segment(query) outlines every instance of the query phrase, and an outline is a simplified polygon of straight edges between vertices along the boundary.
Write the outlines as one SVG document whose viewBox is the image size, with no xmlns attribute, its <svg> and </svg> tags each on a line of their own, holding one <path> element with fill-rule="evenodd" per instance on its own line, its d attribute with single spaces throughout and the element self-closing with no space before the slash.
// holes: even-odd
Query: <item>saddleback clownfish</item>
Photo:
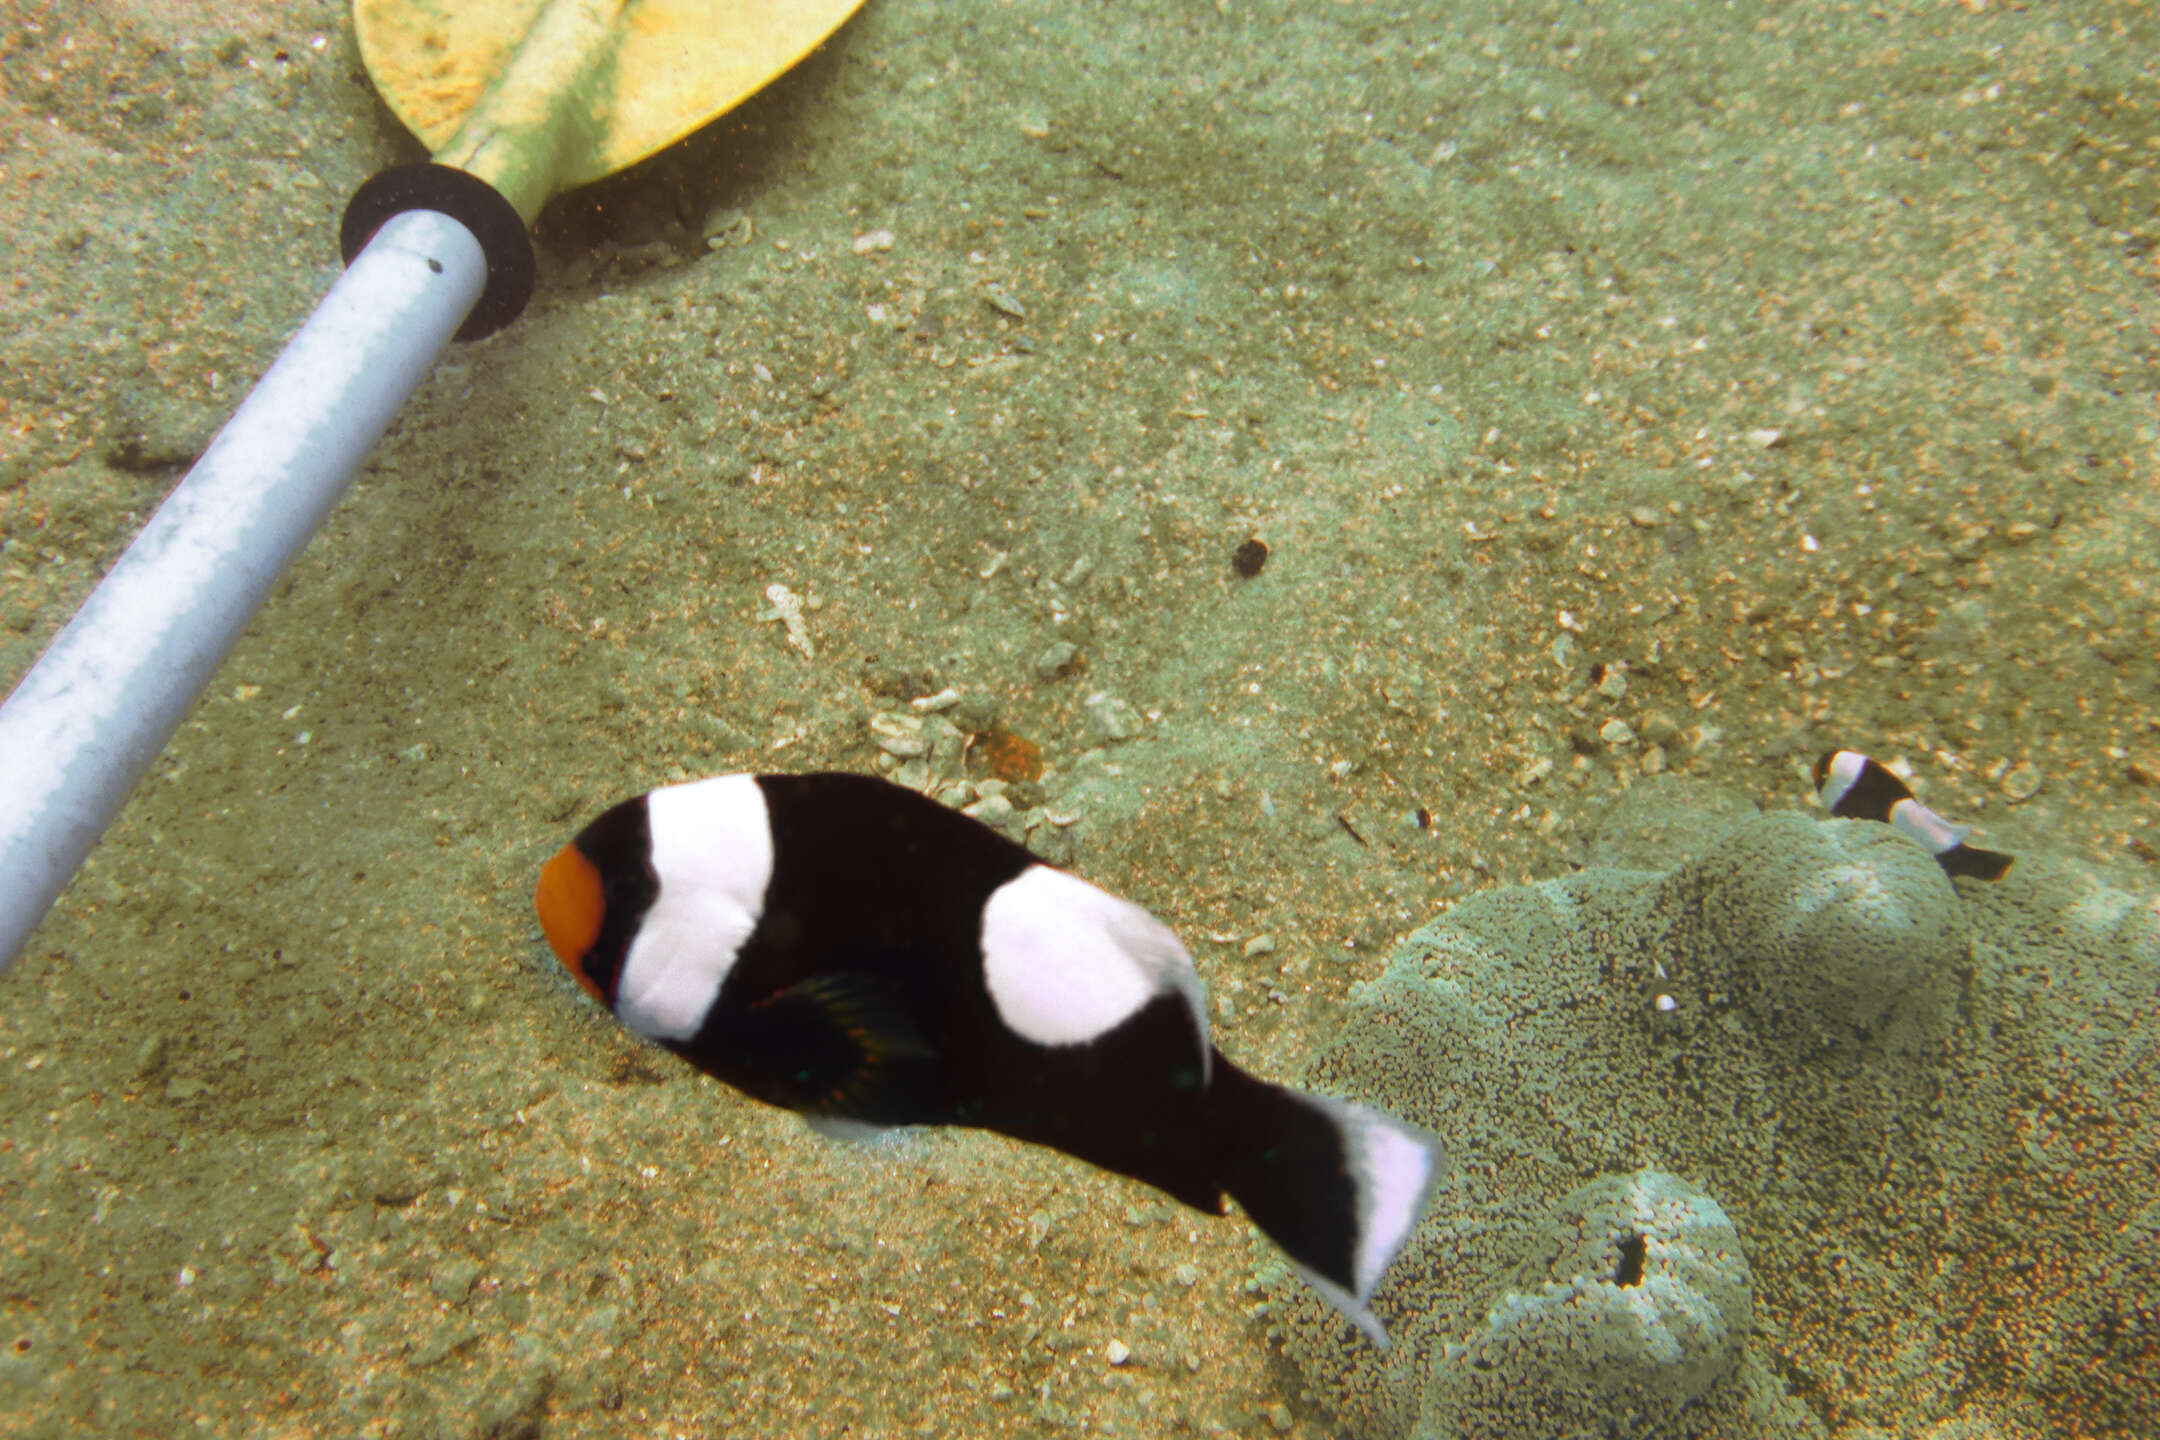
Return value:
<svg viewBox="0 0 2160 1440">
<path fill-rule="evenodd" d="M 1198 1211 L 1220 1215 L 1226 1192 L 1294 1262 L 1316 1290 L 1382 1346 L 1387 1336 L 1367 1305 L 1383 1273 L 1411 1233 L 1445 1166 L 1435 1137 L 1374 1109 L 1273 1084 L 1242 1071 L 1210 1043 L 1194 962 L 1173 932 L 1142 908 L 1051 865 L 984 825 L 912 791 L 867 775 L 727 775 L 655 790 L 606 810 L 542 868 L 535 900 L 549 944 L 579 983 L 625 1025 L 754 1098 L 800 1112 L 823 1130 L 954 1123 L 1051 1147 L 1155 1187 Z"/>
<path fill-rule="evenodd" d="M 1818 758 L 1813 773 L 1823 803 L 1833 816 L 1887 823 L 1928 850 L 1947 874 L 1993 881 L 2002 877 L 2015 857 L 1965 844 L 1970 826 L 1953 824 L 1921 804 L 1898 776 L 1865 754 L 1847 750 L 1833 750 Z"/>
</svg>

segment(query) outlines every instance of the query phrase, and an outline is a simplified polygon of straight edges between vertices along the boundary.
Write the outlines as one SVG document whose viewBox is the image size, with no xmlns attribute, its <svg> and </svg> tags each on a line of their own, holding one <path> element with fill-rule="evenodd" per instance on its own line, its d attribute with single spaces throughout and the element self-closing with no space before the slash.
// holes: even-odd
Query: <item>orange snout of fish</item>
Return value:
<svg viewBox="0 0 2160 1440">
<path fill-rule="evenodd" d="M 574 844 L 563 847 L 542 867 L 535 893 L 535 905 L 544 932 L 553 951 L 585 991 L 605 1006 L 607 999 L 596 982 L 587 974 L 584 962 L 600 932 L 605 917 L 605 896 L 600 872 Z"/>
</svg>

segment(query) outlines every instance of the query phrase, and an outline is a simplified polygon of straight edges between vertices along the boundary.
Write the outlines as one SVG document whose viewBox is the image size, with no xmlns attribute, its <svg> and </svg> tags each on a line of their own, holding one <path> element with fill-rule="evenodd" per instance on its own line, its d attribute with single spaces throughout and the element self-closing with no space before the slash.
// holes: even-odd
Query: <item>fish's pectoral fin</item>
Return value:
<svg viewBox="0 0 2160 1440">
<path fill-rule="evenodd" d="M 887 979 L 860 970 L 822 973 L 749 1005 L 716 1041 L 728 1050 L 731 1062 L 753 1073 L 758 1084 L 743 1086 L 758 1097 L 807 1114 L 827 1115 L 885 1125 L 916 1123 L 937 1118 L 927 1110 L 940 1056 L 908 1009 L 900 989 Z"/>
<path fill-rule="evenodd" d="M 937 1052 L 909 1012 L 898 985 L 868 971 L 832 971 L 807 979 L 760 1002 L 756 1009 L 781 1004 L 808 1008 L 859 1040 L 882 1060 L 932 1059 Z"/>
<path fill-rule="evenodd" d="M 808 1111 L 802 1116 L 808 1128 L 822 1137 L 836 1143 L 854 1145 L 874 1145 L 886 1138 L 900 1132 L 897 1127 L 882 1126 L 844 1116 Z"/>
</svg>

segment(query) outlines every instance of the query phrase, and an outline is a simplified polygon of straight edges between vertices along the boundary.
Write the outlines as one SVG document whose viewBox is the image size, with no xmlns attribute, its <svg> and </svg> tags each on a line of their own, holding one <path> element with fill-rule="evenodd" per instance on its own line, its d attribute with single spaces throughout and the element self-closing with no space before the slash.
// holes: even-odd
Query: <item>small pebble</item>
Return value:
<svg viewBox="0 0 2160 1440">
<path fill-rule="evenodd" d="M 1634 732 L 1627 722 L 1617 717 L 1606 722 L 1598 731 L 1599 738 L 1608 746 L 1618 747 L 1633 743 L 1635 739 Z"/>
<path fill-rule="evenodd" d="M 1078 646 L 1067 640 L 1058 640 L 1046 647 L 1034 660 L 1034 669 L 1039 677 L 1048 680 L 1062 677 L 1071 673 L 1076 666 L 1079 653 Z"/>
<path fill-rule="evenodd" d="M 428 1337 L 415 1346 L 409 1355 L 408 1362 L 414 1369 L 424 1369 L 439 1363 L 450 1355 L 475 1343 L 479 1337 L 478 1332 L 470 1322 L 461 1320 L 450 1320 L 441 1325 Z"/>
<path fill-rule="evenodd" d="M 430 1291 L 438 1300 L 454 1304 L 464 1299 L 479 1276 L 481 1267 L 468 1257 L 446 1262 L 433 1271 L 428 1282 Z"/>
<path fill-rule="evenodd" d="M 804 603 L 787 585 L 777 583 L 766 586 L 763 594 L 769 605 L 756 611 L 756 617 L 760 622 L 779 621 L 783 624 L 788 644 L 800 652 L 805 659 L 815 659 L 815 649 L 802 614 Z"/>
<path fill-rule="evenodd" d="M 2020 803 L 2033 797 L 2042 788 L 2043 776 L 2037 768 L 2028 762 L 2019 764 L 2004 775 L 2000 783 L 2001 790 L 2011 803 Z"/>
<path fill-rule="evenodd" d="M 1232 557 L 1232 568 L 1240 576 L 1248 579 L 1258 576 L 1264 568 L 1270 555 L 1269 547 L 1261 540 L 1252 537 L 1237 547 Z"/>
<path fill-rule="evenodd" d="M 924 723 L 921 716 L 894 712 L 879 712 L 871 716 L 868 725 L 872 740 L 881 751 L 902 759 L 919 757 L 928 753 L 931 744 L 924 734 Z"/>
<path fill-rule="evenodd" d="M 966 732 L 980 734 L 992 729 L 999 717 L 999 706 L 995 698 L 983 692 L 972 692 L 963 695 L 950 712 L 952 721 Z"/>
<path fill-rule="evenodd" d="M 1141 730 L 1141 716 L 1131 704 L 1101 691 L 1088 696 L 1085 706 L 1091 735 L 1101 743 L 1114 743 L 1130 739 Z"/>
<path fill-rule="evenodd" d="M 1129 1347 L 1119 1340 L 1113 1339 L 1105 1346 L 1104 1356 L 1111 1366 L 1122 1366 L 1130 1360 L 1132 1353 Z"/>
<path fill-rule="evenodd" d="M 991 795 L 975 803 L 965 806 L 962 813 L 1002 832 L 1012 833 L 1019 831 L 1018 814 L 1011 802 L 1002 795 Z"/>
<path fill-rule="evenodd" d="M 878 229 L 855 236 L 852 242 L 852 249 L 856 255 L 889 252 L 895 247 L 895 235 L 890 229 Z"/>
</svg>

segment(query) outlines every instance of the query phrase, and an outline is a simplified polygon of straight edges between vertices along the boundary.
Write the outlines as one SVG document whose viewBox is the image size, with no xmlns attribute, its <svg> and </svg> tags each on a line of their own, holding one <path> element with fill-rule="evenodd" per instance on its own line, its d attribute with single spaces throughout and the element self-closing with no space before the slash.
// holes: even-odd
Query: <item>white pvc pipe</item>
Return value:
<svg viewBox="0 0 2160 1440">
<path fill-rule="evenodd" d="M 481 294 L 487 266 L 480 244 L 462 224 L 434 211 L 408 211 L 389 220 L 350 266 L 220 433 L 0 709 L 0 971 L 7 966 L 190 708 L 271 588 L 309 539 L 404 401 L 423 379 Z"/>
</svg>

